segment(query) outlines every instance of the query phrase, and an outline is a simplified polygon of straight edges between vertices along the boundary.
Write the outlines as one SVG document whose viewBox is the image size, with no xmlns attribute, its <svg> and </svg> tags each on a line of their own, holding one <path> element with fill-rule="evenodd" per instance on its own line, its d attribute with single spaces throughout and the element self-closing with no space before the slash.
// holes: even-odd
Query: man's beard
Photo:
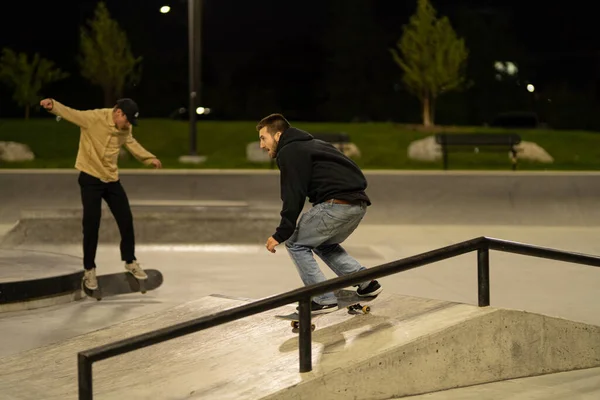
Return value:
<svg viewBox="0 0 600 400">
<path fill-rule="evenodd" d="M 277 152 L 278 142 L 275 142 L 274 147 L 268 152 L 269 156 L 273 159 L 275 159 L 277 155 Z"/>
</svg>

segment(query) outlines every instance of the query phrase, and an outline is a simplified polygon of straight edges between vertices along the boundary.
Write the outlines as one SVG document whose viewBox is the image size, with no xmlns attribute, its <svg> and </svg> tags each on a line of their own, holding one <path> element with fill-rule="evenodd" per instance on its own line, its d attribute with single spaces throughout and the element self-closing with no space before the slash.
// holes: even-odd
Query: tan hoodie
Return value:
<svg viewBox="0 0 600 400">
<path fill-rule="evenodd" d="M 133 138 L 131 125 L 128 130 L 120 130 L 116 127 L 112 117 L 113 108 L 88 110 L 82 111 L 70 108 L 53 99 L 53 107 L 50 112 L 80 127 L 80 135 L 79 148 L 75 165 L 76 169 L 98 178 L 105 182 L 113 182 L 119 180 L 117 163 L 120 149 L 123 144 L 135 158 L 147 166 L 157 157 L 145 149 Z"/>
</svg>

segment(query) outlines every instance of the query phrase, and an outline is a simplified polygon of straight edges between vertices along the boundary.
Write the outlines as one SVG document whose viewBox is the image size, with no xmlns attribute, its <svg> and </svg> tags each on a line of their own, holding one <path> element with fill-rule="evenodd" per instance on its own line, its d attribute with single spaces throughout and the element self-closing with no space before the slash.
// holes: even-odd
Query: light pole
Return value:
<svg viewBox="0 0 600 400">
<path fill-rule="evenodd" d="M 183 163 L 201 163 L 205 161 L 206 157 L 197 155 L 197 118 L 196 109 L 198 104 L 200 104 L 201 76 L 201 36 L 202 14 L 202 0 L 188 0 L 188 47 L 189 69 L 189 154 L 180 157 L 179 161 Z"/>
</svg>

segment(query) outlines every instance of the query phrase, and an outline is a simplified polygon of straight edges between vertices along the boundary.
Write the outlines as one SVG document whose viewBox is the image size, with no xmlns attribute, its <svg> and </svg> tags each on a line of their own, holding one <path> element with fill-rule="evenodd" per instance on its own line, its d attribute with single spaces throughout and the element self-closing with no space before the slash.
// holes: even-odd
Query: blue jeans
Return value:
<svg viewBox="0 0 600 400">
<path fill-rule="evenodd" d="M 285 243 L 286 248 L 297 268 L 303 282 L 306 286 L 318 283 L 326 280 L 314 257 L 313 252 L 319 256 L 338 276 L 342 276 L 366 269 L 355 259 L 346 253 L 340 244 L 356 229 L 366 213 L 366 205 L 331 204 L 326 202 L 317 204 L 301 216 L 294 233 Z M 324 305 L 338 303 L 333 292 L 329 292 L 312 299 L 317 303 Z M 365 287 L 371 282 L 365 282 L 360 285 L 361 289 Z"/>
</svg>

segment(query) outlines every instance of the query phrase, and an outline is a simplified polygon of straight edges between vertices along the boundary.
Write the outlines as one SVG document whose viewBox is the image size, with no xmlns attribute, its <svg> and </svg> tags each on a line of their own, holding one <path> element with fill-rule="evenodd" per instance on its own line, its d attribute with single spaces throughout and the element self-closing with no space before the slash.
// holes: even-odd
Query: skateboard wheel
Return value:
<svg viewBox="0 0 600 400">
<path fill-rule="evenodd" d="M 298 329 L 299 325 L 300 324 L 296 321 L 292 321 L 291 324 L 291 325 L 294 329 Z"/>
<path fill-rule="evenodd" d="M 314 331 L 316 327 L 314 324 L 311 324 L 311 331 Z"/>
<path fill-rule="evenodd" d="M 142 294 L 146 294 L 146 291 L 141 291 Z"/>
<path fill-rule="evenodd" d="M 362 309 L 363 313 L 367 314 L 368 313 L 370 312 L 370 307 L 368 306 L 364 306 Z"/>
</svg>

